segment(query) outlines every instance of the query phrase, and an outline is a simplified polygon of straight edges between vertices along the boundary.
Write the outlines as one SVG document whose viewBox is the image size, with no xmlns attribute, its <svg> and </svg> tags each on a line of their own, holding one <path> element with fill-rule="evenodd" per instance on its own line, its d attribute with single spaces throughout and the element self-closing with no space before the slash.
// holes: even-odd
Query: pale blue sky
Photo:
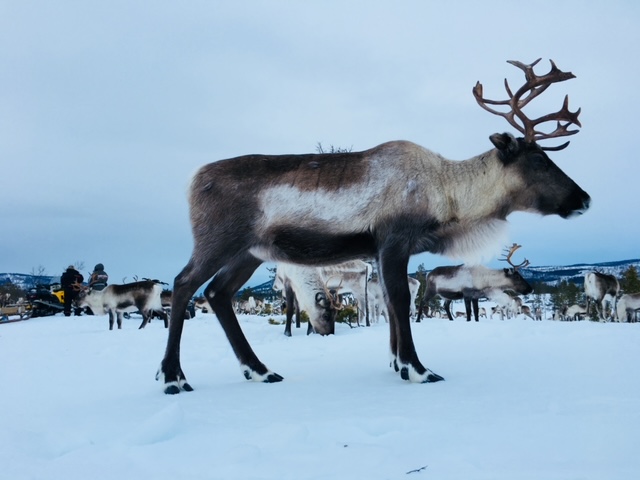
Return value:
<svg viewBox="0 0 640 480">
<path fill-rule="evenodd" d="M 510 240 L 524 245 L 522 252 L 537 266 L 638 258 L 637 186 L 640 171 L 632 129 L 640 104 L 637 92 L 640 12 L 638 1 L 541 1 L 535 2 L 497 1 L 309 2 L 287 1 L 233 2 L 41 1 L 0 2 L 0 174 L 2 179 L 0 271 L 27 273 L 41 264 L 49 274 L 59 274 L 70 263 L 83 260 L 87 274 L 96 262 L 104 263 L 114 282 L 150 276 L 171 282 L 192 253 L 186 191 L 191 175 L 203 163 L 248 153 L 312 153 L 317 143 L 362 150 L 392 139 L 409 139 L 452 159 L 465 159 L 489 149 L 491 133 L 514 130 L 502 119 L 479 109 L 470 91 L 478 79 L 491 99 L 504 97 L 503 78 L 515 86 L 522 82 L 522 73 L 505 62 L 510 58 L 529 63 L 541 56 L 539 71 L 546 74 L 549 58 L 578 78 L 552 87 L 530 107 L 543 113 L 558 109 L 565 93 L 569 93 L 571 109 L 581 107 L 583 128 L 567 149 L 550 156 L 592 196 L 592 209 L 575 221 L 517 213 L 511 217 Z M 432 268 L 452 261 L 423 254 L 412 261 Z M 263 269 L 250 283 L 262 282 L 267 277 Z"/>
</svg>

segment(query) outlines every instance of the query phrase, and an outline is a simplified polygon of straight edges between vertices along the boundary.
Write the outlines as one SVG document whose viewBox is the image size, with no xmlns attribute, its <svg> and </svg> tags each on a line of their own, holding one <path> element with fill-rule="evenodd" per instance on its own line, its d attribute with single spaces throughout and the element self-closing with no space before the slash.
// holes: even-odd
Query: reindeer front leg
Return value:
<svg viewBox="0 0 640 480">
<path fill-rule="evenodd" d="M 408 255 L 403 257 L 397 254 L 397 248 L 390 248 L 380 253 L 380 274 L 386 294 L 387 304 L 389 313 L 391 352 L 394 359 L 394 367 L 400 374 L 403 379 L 416 383 L 436 382 L 445 379 L 422 365 L 418 358 L 412 338 L 409 310 L 410 306 L 410 293 L 407 280 Z"/>
<path fill-rule="evenodd" d="M 115 319 L 114 311 L 111 309 L 108 310 L 109 320 L 109 330 L 113 330 Z"/>
<path fill-rule="evenodd" d="M 152 313 L 151 311 L 140 310 L 140 312 L 142 316 L 142 321 L 139 327 L 139 329 L 143 329 L 150 320 Z"/>
</svg>

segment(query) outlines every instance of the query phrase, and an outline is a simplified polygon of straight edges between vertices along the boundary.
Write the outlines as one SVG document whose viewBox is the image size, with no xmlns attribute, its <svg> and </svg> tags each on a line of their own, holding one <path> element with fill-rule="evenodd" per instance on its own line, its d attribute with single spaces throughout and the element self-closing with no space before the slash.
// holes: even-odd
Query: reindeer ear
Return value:
<svg viewBox="0 0 640 480">
<path fill-rule="evenodd" d="M 506 133 L 499 134 L 498 132 L 489 137 L 490 140 L 499 152 L 499 157 L 505 164 L 509 163 L 518 152 L 519 150 L 519 144 L 513 135 Z"/>
</svg>

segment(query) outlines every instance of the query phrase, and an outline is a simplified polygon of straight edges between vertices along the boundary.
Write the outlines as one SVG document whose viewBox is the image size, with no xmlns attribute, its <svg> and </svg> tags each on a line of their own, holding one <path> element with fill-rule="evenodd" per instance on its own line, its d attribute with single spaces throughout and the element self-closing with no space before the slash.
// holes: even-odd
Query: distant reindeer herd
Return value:
<svg viewBox="0 0 640 480">
<path fill-rule="evenodd" d="M 335 324 L 341 311 L 350 306 L 356 310 L 355 320 L 356 326 L 369 326 L 382 318 L 389 323 L 389 315 L 380 282 L 373 274 L 373 264 L 357 260 L 324 267 L 306 267 L 284 263 L 277 265 L 272 288 L 283 295 L 283 302 L 267 301 L 250 296 L 246 300 L 234 299 L 233 306 L 236 314 L 272 315 L 286 314 L 284 335 L 292 336 L 292 320 L 295 315 L 297 329 L 301 326 L 301 314 L 306 316 L 307 334 L 316 333 L 324 335 L 335 333 Z M 517 265 L 512 262 L 512 255 L 522 245 L 515 244 L 505 249 L 504 259 L 511 267 L 495 270 L 477 265 L 440 266 L 425 274 L 422 297 L 418 298 L 421 282 L 410 276 L 406 277 L 410 292 L 410 318 L 419 323 L 423 317 L 453 319 L 462 317 L 469 321 L 487 317 L 486 307 L 479 307 L 479 300 L 491 303 L 489 318 L 497 317 L 501 320 L 519 317 L 542 321 L 543 311 L 540 305 L 533 308 L 524 304 L 520 295 L 529 295 L 533 289 L 519 271 L 531 263 L 526 259 Z M 163 288 L 164 283 L 157 280 L 144 279 L 130 283 L 110 285 L 99 292 L 77 285 L 80 292 L 77 302 L 79 308 L 89 307 L 95 314 L 109 314 L 109 329 L 122 328 L 122 318 L 132 311 L 142 315 L 141 330 L 155 317 L 162 319 L 168 328 L 172 292 Z M 554 310 L 550 319 L 565 321 L 582 320 L 590 316 L 601 321 L 636 322 L 640 307 L 640 293 L 620 294 L 620 284 L 615 276 L 593 271 L 584 274 L 584 304 L 564 305 Z M 213 312 L 205 297 L 194 298 L 192 311 L 185 318 L 193 317 L 195 310 Z M 444 306 L 428 309 L 429 302 L 437 297 L 444 299 Z M 452 303 L 462 299 L 466 311 L 451 311 Z"/>
</svg>

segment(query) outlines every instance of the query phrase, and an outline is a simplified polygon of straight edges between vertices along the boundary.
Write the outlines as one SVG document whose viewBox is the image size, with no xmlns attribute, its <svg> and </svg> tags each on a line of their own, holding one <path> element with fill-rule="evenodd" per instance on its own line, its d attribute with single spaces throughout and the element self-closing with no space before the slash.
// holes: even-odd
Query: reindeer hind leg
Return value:
<svg viewBox="0 0 640 480">
<path fill-rule="evenodd" d="M 194 255 L 180 273 L 175 277 L 171 303 L 172 320 L 169 324 L 169 333 L 164 357 L 156 374 L 156 380 L 162 380 L 165 386 L 164 390 L 165 394 L 178 394 L 181 390 L 188 391 L 194 390 L 187 382 L 180 364 L 179 350 L 184 321 L 184 316 L 189 300 L 200 286 L 210 278 L 221 268 L 222 264 L 211 260 L 207 261 L 195 257 L 195 250 Z"/>
</svg>

